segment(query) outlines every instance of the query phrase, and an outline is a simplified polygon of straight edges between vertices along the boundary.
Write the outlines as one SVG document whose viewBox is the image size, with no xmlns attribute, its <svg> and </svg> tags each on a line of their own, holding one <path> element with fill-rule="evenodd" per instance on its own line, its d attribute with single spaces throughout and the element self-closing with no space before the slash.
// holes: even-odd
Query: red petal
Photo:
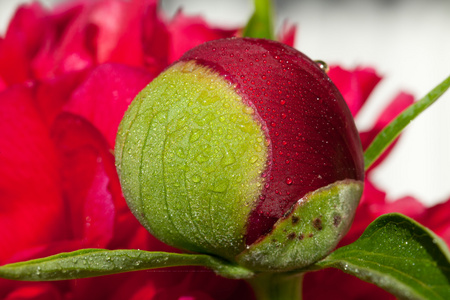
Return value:
<svg viewBox="0 0 450 300">
<path fill-rule="evenodd" d="M 8 300 L 58 300 L 63 298 L 60 293 L 57 289 L 54 284 L 48 283 L 22 283 L 20 288 L 17 288 L 6 296 L 6 297 L 1 299 Z"/>
<path fill-rule="evenodd" d="M 61 162 L 62 184 L 65 198 L 68 204 L 67 221 L 72 223 L 73 239 L 83 239 L 82 247 L 105 247 L 113 235 L 115 211 L 114 199 L 110 189 L 110 177 L 114 178 L 114 159 L 105 140 L 93 126 L 85 120 L 77 116 L 66 113 L 59 116 L 53 125 L 52 134 L 56 147 L 60 152 Z"/>
<path fill-rule="evenodd" d="M 417 219 L 421 223 L 428 227 L 444 239 L 450 247 L 450 220 L 449 216 L 450 206 L 450 199 L 445 202 L 436 205 L 430 208 L 423 214 L 422 218 Z"/>
<path fill-rule="evenodd" d="M 364 150 L 368 147 L 381 130 L 386 126 L 405 109 L 411 105 L 414 101 L 414 97 L 410 94 L 402 92 L 390 103 L 380 115 L 376 121 L 374 126 L 368 131 L 364 132 L 360 132 L 360 136 L 362 145 Z M 383 153 L 373 164 L 366 173 L 368 174 L 373 169 L 381 163 L 389 154 L 395 145 L 398 139 L 398 137 Z"/>
<path fill-rule="evenodd" d="M 295 38 L 297 29 L 296 25 L 292 25 L 286 22 L 284 22 L 283 25 L 281 32 L 278 37 L 278 40 L 283 43 L 289 46 L 294 47 L 295 42 Z"/>
<path fill-rule="evenodd" d="M 95 34 L 96 29 L 87 22 L 87 18 L 89 11 L 88 5 L 77 4 L 70 7 L 64 7 L 64 10 L 56 9 L 51 16 L 51 25 L 45 33 L 42 46 L 32 62 L 33 72 L 37 78 L 49 78 L 69 72 L 82 70 L 91 66 L 96 62 L 95 55 L 95 50 L 92 45 L 92 38 Z"/>
<path fill-rule="evenodd" d="M 395 300 L 394 296 L 372 284 L 360 280 L 354 276 L 343 273 L 342 271 L 330 268 L 330 269 L 307 273 L 304 279 L 303 288 L 304 286 L 303 295 L 304 299 L 323 299 L 344 300 L 353 299 L 376 300 L 382 299 L 385 300 Z"/>
<path fill-rule="evenodd" d="M 92 123 L 106 138 L 111 149 L 114 147 L 116 133 L 120 122 L 126 110 L 131 102 L 141 89 L 153 79 L 152 75 L 143 70 L 122 65 L 116 64 L 103 64 L 93 70 L 86 80 L 73 94 L 65 109 L 66 110 L 84 117 Z"/>
<path fill-rule="evenodd" d="M 355 116 L 366 101 L 372 91 L 381 79 L 381 77 L 377 75 L 374 69 L 370 68 L 357 68 L 351 71 L 344 69 L 339 66 L 331 66 L 328 74 L 343 96 L 347 103 L 353 116 Z"/>
<path fill-rule="evenodd" d="M 210 27 L 201 17 L 186 17 L 180 10 L 178 12 L 168 26 L 169 31 L 171 35 L 171 47 L 169 55 L 169 63 L 177 60 L 188 50 L 207 41 L 225 38 L 234 36 L 238 30 L 233 29 L 229 30 L 218 29 Z"/>
<path fill-rule="evenodd" d="M 38 83 L 36 90 L 36 105 L 42 118 L 49 127 L 53 122 L 56 117 L 61 111 L 63 107 L 68 101 L 75 88 L 77 88 L 83 81 L 86 75 L 86 72 L 73 72 L 51 79 Z"/>
<path fill-rule="evenodd" d="M 21 83 L 32 78 L 32 73 L 30 69 L 30 64 L 34 56 L 41 46 L 43 41 L 43 37 L 49 25 L 46 19 L 47 14 L 43 8 L 38 2 L 32 4 L 21 6 L 17 11 L 10 23 L 5 37 L 0 46 L 0 76 L 7 85 L 11 85 L 17 83 Z"/>
<path fill-rule="evenodd" d="M 0 261 L 4 261 L 15 252 L 37 245 L 44 244 L 61 237 L 64 230 L 64 213 L 60 187 L 57 156 L 47 129 L 40 116 L 35 109 L 32 93 L 30 89 L 17 86 L 15 88 L 9 89 L 0 94 L 0 162 L 0 196 Z"/>
</svg>

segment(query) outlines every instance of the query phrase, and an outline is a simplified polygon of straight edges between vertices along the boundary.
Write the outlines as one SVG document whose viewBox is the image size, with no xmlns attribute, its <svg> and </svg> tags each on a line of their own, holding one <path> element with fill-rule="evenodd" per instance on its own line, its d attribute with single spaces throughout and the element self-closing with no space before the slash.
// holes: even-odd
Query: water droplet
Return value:
<svg viewBox="0 0 450 300">
<path fill-rule="evenodd" d="M 191 178 L 191 180 L 195 183 L 199 183 L 201 181 L 201 177 L 197 174 L 194 174 Z"/>
<path fill-rule="evenodd" d="M 183 148 L 179 147 L 176 151 L 177 156 L 181 158 L 185 158 L 186 156 L 183 150 Z"/>
<path fill-rule="evenodd" d="M 229 181 L 226 179 L 221 179 L 217 180 L 212 189 L 212 191 L 219 193 L 223 193 L 227 190 L 229 185 Z"/>
<path fill-rule="evenodd" d="M 223 156 L 223 157 L 221 161 L 222 166 L 227 166 L 232 164 L 236 162 L 236 160 L 234 156 L 235 155 L 233 155 L 228 152 Z"/>
<path fill-rule="evenodd" d="M 281 105 L 285 105 L 286 102 L 283 98 L 280 102 Z"/>
<path fill-rule="evenodd" d="M 285 181 L 286 183 L 286 184 L 290 185 L 294 182 L 293 181 L 290 177 L 287 177 Z"/>
<path fill-rule="evenodd" d="M 255 163 L 258 161 L 258 157 L 256 156 L 252 156 L 250 159 L 250 163 L 254 164 Z"/>
<path fill-rule="evenodd" d="M 319 67 L 322 70 L 326 73 L 328 73 L 329 69 L 329 66 L 324 61 L 320 60 L 316 60 L 315 62 Z"/>
<path fill-rule="evenodd" d="M 190 142 L 194 142 L 198 140 L 199 139 L 201 135 L 201 131 L 197 129 L 195 129 L 191 132 L 190 139 L 189 137 Z"/>
<path fill-rule="evenodd" d="M 249 106 L 245 106 L 243 109 L 243 112 L 246 114 L 254 114 L 254 110 L 253 108 Z"/>
<path fill-rule="evenodd" d="M 209 160 L 209 157 L 203 153 L 200 153 L 196 158 L 197 162 L 202 163 L 203 163 Z"/>
</svg>

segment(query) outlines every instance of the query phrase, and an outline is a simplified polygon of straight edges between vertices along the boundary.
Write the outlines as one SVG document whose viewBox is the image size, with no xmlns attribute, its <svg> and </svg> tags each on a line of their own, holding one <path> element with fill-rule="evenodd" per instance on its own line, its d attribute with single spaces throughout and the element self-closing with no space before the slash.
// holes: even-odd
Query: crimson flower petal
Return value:
<svg viewBox="0 0 450 300">
<path fill-rule="evenodd" d="M 448 200 L 442 203 L 438 204 L 433 207 L 429 208 L 419 219 L 418 217 L 419 222 L 423 224 L 428 227 L 445 240 L 450 248 L 450 220 L 449 216 L 450 206 L 450 198 Z"/>
<path fill-rule="evenodd" d="M 33 72 L 36 78 L 42 79 L 55 77 L 64 73 L 82 70 L 91 66 L 95 63 L 95 52 L 92 45 L 92 38 L 95 34 L 95 28 L 86 23 L 87 16 L 89 11 L 87 6 L 82 4 L 77 4 L 69 7 L 64 7 L 64 9 L 57 9 L 48 17 L 51 25 L 45 33 L 41 47 L 31 63 Z"/>
<path fill-rule="evenodd" d="M 63 202 L 60 193 L 60 186 L 57 156 L 46 127 L 34 106 L 34 96 L 31 88 L 17 86 L 0 93 L 0 173 L 0 225 L 0 262 L 4 262 L 13 254 L 29 247 L 48 243 L 62 236 L 64 228 Z"/>
<path fill-rule="evenodd" d="M 45 33 L 49 25 L 45 18 L 47 14 L 41 5 L 37 3 L 34 3 L 29 5 L 20 7 L 13 18 L 10 23 L 5 37 L 0 44 L 0 76 L 7 85 L 11 85 L 17 83 L 21 83 L 32 78 L 32 72 L 30 66 L 32 60 L 41 45 Z"/>
<path fill-rule="evenodd" d="M 230 37 L 235 35 L 237 31 L 236 29 L 225 30 L 216 28 L 212 28 L 200 17 L 187 17 L 180 9 L 173 19 L 168 25 L 168 29 L 171 37 L 171 46 L 169 56 L 169 62 L 173 62 L 179 59 L 186 51 L 207 41 Z"/>
<path fill-rule="evenodd" d="M 65 110 L 84 117 L 92 123 L 106 138 L 111 149 L 114 147 L 115 139 L 118 126 L 126 110 L 131 102 L 141 89 L 153 79 L 152 75 L 144 70 L 128 66 L 117 64 L 102 64 L 92 71 L 81 86 L 74 92 L 69 102 L 65 107 Z"/>
<path fill-rule="evenodd" d="M 303 290 L 303 295 L 304 299 L 323 299 L 344 300 L 353 299 L 376 300 L 382 299 L 387 300 L 395 300 L 394 296 L 372 284 L 362 281 L 351 275 L 346 274 L 339 270 L 333 269 L 326 269 L 315 272 L 307 273 L 304 279 Z"/>
<path fill-rule="evenodd" d="M 389 124 L 393 119 L 414 102 L 414 97 L 410 94 L 403 92 L 396 96 L 392 102 L 388 105 L 380 115 L 376 121 L 373 127 L 369 131 L 361 132 L 360 133 L 361 142 L 364 150 L 368 147 L 373 140 L 383 128 Z M 398 140 L 398 137 L 383 153 L 372 165 L 365 173 L 368 174 L 386 158 L 395 145 Z"/>
<path fill-rule="evenodd" d="M 294 47 L 296 33 L 297 27 L 294 25 L 287 23 L 289 22 L 284 22 L 280 33 L 278 36 L 278 41 L 292 47 Z"/>
<path fill-rule="evenodd" d="M 57 148 L 60 152 L 62 182 L 64 197 L 67 203 L 66 218 L 72 225 L 72 232 L 73 238 L 82 240 L 81 247 L 105 247 L 113 235 L 115 211 L 114 200 L 109 187 L 110 179 L 108 174 L 114 174 L 114 160 L 106 142 L 97 130 L 86 120 L 77 116 L 66 113 L 58 117 L 52 127 L 52 137 Z"/>
<path fill-rule="evenodd" d="M 378 75 L 373 68 L 361 68 L 359 67 L 353 70 L 348 70 L 344 69 L 339 66 L 331 66 L 328 74 L 343 96 L 347 103 L 353 116 L 356 116 L 360 109 L 366 101 L 372 91 L 382 78 Z"/>
<path fill-rule="evenodd" d="M 54 285 L 49 283 L 34 283 L 30 284 L 24 285 L 16 289 L 10 293 L 4 298 L 1 299 L 8 300 L 58 300 L 63 299 L 61 295 Z"/>
</svg>

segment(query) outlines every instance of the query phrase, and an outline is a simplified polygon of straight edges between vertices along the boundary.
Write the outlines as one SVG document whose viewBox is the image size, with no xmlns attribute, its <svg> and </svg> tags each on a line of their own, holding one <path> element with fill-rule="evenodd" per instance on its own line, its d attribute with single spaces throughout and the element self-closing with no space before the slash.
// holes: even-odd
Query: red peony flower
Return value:
<svg viewBox="0 0 450 300">
<path fill-rule="evenodd" d="M 156 240 L 137 222 L 124 201 L 114 165 L 113 147 L 118 125 L 127 107 L 138 92 L 160 72 L 189 49 L 206 41 L 240 34 L 238 30 L 213 28 L 199 17 L 186 16 L 181 11 L 168 20 L 158 9 L 156 0 L 101 0 L 93 2 L 79 0 L 48 10 L 36 3 L 20 7 L 10 23 L 7 33 L 0 41 L 0 178 L 0 264 L 15 262 L 83 248 L 130 248 L 154 251 L 178 251 Z M 168 270 L 122 274 L 89 279 L 41 283 L 0 280 L 0 299 L 9 299 L 252 299 L 252 291 L 243 281 L 227 280 L 201 268 L 175 268 Z M 428 209 L 413 198 L 404 198 L 393 202 L 371 182 L 367 175 L 365 191 L 352 228 L 341 244 L 347 244 L 357 238 L 368 224 L 381 214 L 396 211 L 412 217 L 433 230 L 450 244 L 450 222 L 444 212 L 450 201 Z M 305 299 L 326 299 L 330 297 L 346 299 L 390 297 L 385 291 L 335 270 L 324 270 L 306 275 L 304 289 Z M 329 74 L 342 93 L 355 116 L 381 78 L 371 69 L 345 70 L 339 67 L 331 67 Z M 394 99 L 370 131 L 360 133 L 365 148 L 382 127 L 413 101 L 412 96 L 404 93 Z M 286 26 L 279 40 L 292 45 L 296 28 Z"/>
</svg>

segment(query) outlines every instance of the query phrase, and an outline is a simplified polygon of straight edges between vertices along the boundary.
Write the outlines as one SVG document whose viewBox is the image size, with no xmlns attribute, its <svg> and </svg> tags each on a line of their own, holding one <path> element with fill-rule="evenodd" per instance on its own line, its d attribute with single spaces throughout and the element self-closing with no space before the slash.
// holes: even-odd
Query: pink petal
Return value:
<svg viewBox="0 0 450 300">
<path fill-rule="evenodd" d="M 61 193 L 58 169 L 58 159 L 47 129 L 34 105 L 32 89 L 16 86 L 0 93 L 0 164 L 0 226 L 0 261 L 4 261 L 14 253 L 30 247 L 50 242 L 63 236 L 65 228 L 64 222 L 65 218 Z"/>
<path fill-rule="evenodd" d="M 355 116 L 366 101 L 372 91 L 381 79 L 381 77 L 377 75 L 374 69 L 370 68 L 363 68 L 359 67 L 353 70 L 348 70 L 344 69 L 339 66 L 331 66 L 328 74 L 343 96 L 347 103 L 353 116 Z"/>
<path fill-rule="evenodd" d="M 119 124 L 126 110 L 131 102 L 141 89 L 143 89 L 154 77 L 142 69 L 116 64 L 103 64 L 94 69 L 84 82 L 73 94 L 69 102 L 65 107 L 65 110 L 84 117 L 92 123 L 106 138 L 111 149 L 114 147 L 116 133 Z"/>
</svg>

